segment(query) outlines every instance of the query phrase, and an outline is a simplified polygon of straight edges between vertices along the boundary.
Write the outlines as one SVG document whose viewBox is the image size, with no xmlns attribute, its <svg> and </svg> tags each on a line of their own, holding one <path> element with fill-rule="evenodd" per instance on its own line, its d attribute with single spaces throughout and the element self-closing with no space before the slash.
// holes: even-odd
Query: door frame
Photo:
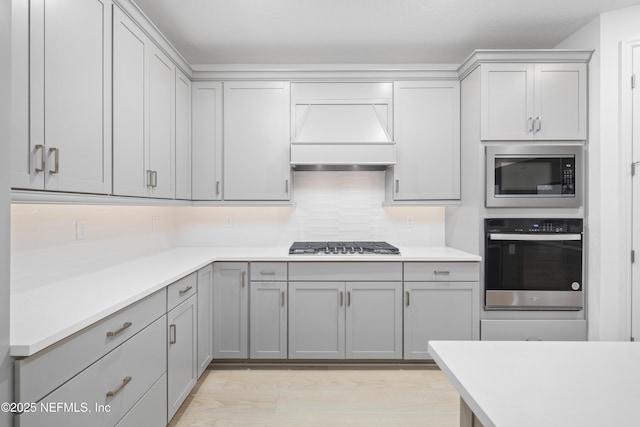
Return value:
<svg viewBox="0 0 640 427">
<path fill-rule="evenodd" d="M 636 276 L 636 281 L 640 281 L 640 247 L 636 248 L 636 259 L 635 263 L 631 261 L 631 251 L 634 250 L 633 243 L 634 228 L 633 213 L 633 186 L 632 163 L 640 160 L 640 149 L 634 156 L 633 147 L 633 90 L 631 86 L 631 81 L 633 73 L 633 48 L 640 48 L 640 39 L 636 38 L 620 42 L 620 137 L 621 145 L 620 152 L 621 160 L 620 183 L 623 196 L 623 208 L 622 240 L 624 247 L 624 253 L 629 254 L 625 259 L 624 263 L 626 267 L 623 272 L 623 287 L 621 296 L 626 303 L 622 303 L 624 324 L 623 337 L 634 338 L 635 333 L 640 341 L 640 299 L 637 309 L 638 315 L 634 321 L 633 308 L 634 304 L 633 299 L 634 276 Z M 636 90 L 640 90 L 640 69 L 639 71 L 636 84 Z M 637 172 L 640 179 L 640 167 Z M 637 289 L 640 293 L 640 283 Z M 637 323 L 635 329 L 633 323 Z"/>
</svg>

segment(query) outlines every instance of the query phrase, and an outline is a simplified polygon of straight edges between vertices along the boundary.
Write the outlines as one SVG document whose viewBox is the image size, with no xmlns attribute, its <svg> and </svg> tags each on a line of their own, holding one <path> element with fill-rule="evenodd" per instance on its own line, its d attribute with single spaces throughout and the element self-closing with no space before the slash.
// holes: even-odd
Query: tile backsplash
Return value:
<svg viewBox="0 0 640 427">
<path fill-rule="evenodd" d="M 384 171 L 335 172 L 312 171 L 308 172 L 294 172 L 294 194 L 295 206 L 193 207 L 40 205 L 12 205 L 12 226 L 11 267 L 13 292 L 32 289 L 71 275 L 78 275 L 177 246 L 249 246 L 253 247 L 288 246 L 295 240 L 385 240 L 396 246 L 442 246 L 445 240 L 444 207 L 383 207 L 384 193 Z M 86 223 L 86 239 L 78 240 L 77 221 Z"/>
</svg>

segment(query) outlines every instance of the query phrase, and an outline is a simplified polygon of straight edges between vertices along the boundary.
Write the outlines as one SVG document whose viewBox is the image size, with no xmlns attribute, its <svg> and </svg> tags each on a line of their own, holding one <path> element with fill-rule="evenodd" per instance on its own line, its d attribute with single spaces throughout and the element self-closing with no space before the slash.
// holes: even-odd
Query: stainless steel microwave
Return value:
<svg viewBox="0 0 640 427">
<path fill-rule="evenodd" d="M 580 145 L 514 145 L 486 146 L 486 207 L 530 207 L 571 208 L 581 206 L 584 190 L 584 147 Z"/>
</svg>

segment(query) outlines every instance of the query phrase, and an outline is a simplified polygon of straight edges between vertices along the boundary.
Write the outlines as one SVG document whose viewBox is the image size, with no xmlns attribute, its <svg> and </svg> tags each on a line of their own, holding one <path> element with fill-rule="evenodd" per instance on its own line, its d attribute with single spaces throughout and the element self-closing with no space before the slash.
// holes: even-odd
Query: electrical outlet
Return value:
<svg viewBox="0 0 640 427">
<path fill-rule="evenodd" d="M 407 216 L 406 219 L 406 227 L 409 228 L 413 228 L 414 226 L 414 221 L 413 217 L 409 216 Z"/>
<path fill-rule="evenodd" d="M 76 240 L 83 240 L 87 239 L 87 220 L 83 219 L 78 219 L 76 222 Z"/>
<path fill-rule="evenodd" d="M 160 228 L 161 220 L 160 222 L 160 217 L 156 216 L 152 216 L 152 230 L 157 230 Z"/>
<path fill-rule="evenodd" d="M 233 220 L 231 216 L 227 216 L 226 219 L 225 226 L 229 228 L 233 227 Z"/>
</svg>

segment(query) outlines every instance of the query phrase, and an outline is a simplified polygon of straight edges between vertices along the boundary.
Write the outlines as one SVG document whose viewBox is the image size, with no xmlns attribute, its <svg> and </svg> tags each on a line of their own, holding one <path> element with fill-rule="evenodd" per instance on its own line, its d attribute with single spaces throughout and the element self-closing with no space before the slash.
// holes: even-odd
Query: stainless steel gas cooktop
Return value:
<svg viewBox="0 0 640 427">
<path fill-rule="evenodd" d="M 325 254 L 330 255 L 361 254 L 399 255 L 400 251 L 397 247 L 393 246 L 386 242 L 379 241 L 369 242 L 362 242 L 356 241 L 354 242 L 294 242 L 289 250 L 289 254 L 298 255 L 321 255 Z"/>
</svg>

